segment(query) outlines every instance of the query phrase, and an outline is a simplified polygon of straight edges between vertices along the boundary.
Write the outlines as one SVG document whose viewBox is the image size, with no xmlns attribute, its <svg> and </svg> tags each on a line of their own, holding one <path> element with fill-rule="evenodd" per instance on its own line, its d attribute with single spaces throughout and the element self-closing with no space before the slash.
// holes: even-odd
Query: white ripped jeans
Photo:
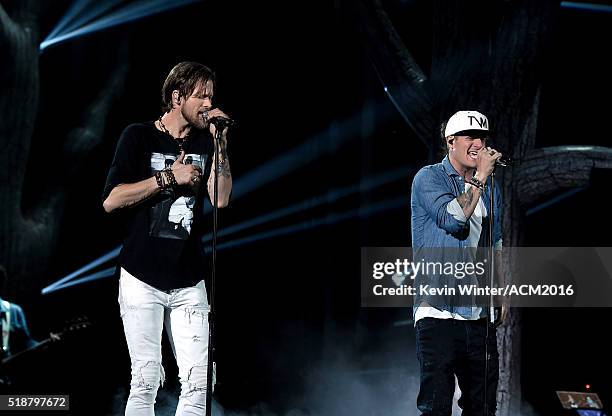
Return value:
<svg viewBox="0 0 612 416">
<path fill-rule="evenodd" d="M 206 382 L 208 358 L 208 315 L 209 309 L 204 281 L 200 281 L 196 286 L 172 290 L 167 292 L 158 290 L 134 277 L 122 268 L 120 276 L 118 300 L 131 361 L 131 388 L 125 412 L 125 416 L 154 416 L 154 405 L 158 388 L 164 381 L 161 350 L 162 330 L 165 325 L 178 366 L 181 388 L 176 415 L 204 415 L 206 402 Z"/>
</svg>

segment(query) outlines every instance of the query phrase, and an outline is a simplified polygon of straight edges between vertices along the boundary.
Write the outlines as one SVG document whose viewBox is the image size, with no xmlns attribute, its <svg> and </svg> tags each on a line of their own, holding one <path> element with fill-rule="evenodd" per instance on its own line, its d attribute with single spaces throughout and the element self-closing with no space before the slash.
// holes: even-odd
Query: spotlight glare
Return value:
<svg viewBox="0 0 612 416">
<path fill-rule="evenodd" d="M 540 204 L 533 207 L 526 211 L 526 216 L 529 216 L 539 211 L 555 204 L 565 199 L 570 197 L 579 192 L 587 188 L 585 187 L 578 187 L 573 189 L 572 189 L 554 197 Z"/>
<path fill-rule="evenodd" d="M 561 7 L 566 8 L 589 11 L 611 13 L 612 11 L 612 6 L 608 5 L 592 3 L 587 3 L 568 1 L 561 1 Z"/>
<path fill-rule="evenodd" d="M 328 192 L 260 216 L 222 229 L 218 234 L 219 237 L 227 236 L 246 229 L 282 218 L 293 214 L 311 209 L 324 204 L 329 204 L 347 196 L 372 189 L 405 177 L 415 168 L 411 166 L 404 166 L 397 169 L 385 172 L 372 177 L 365 178 L 360 183 L 337 189 L 333 189 Z M 212 240 L 212 233 L 209 233 L 202 238 L 202 242 L 208 242 Z"/>
<path fill-rule="evenodd" d="M 58 23 L 45 39 L 46 40 L 54 37 L 62 32 L 74 19 L 92 0 L 75 0 Z"/>
<path fill-rule="evenodd" d="M 47 39 L 40 44 L 40 52 L 52 45 L 74 38 L 126 23 L 176 8 L 200 1 L 201 0 L 176 0 L 169 2 L 166 0 L 154 0 L 152 1 L 141 1 L 128 5 L 123 8 L 97 20 L 79 28 Z"/>
<path fill-rule="evenodd" d="M 219 244 L 217 247 L 219 250 L 233 248 L 270 238 L 305 231 L 327 225 L 333 225 L 337 223 L 357 217 L 367 217 L 382 212 L 398 208 L 402 206 L 410 204 L 410 198 L 402 196 L 367 205 L 363 207 L 347 211 L 343 213 L 333 214 L 324 217 L 295 224 L 263 232 L 250 236 Z M 210 247 L 206 247 L 205 252 L 210 253 Z"/>
<path fill-rule="evenodd" d="M 72 273 L 64 277 L 42 289 L 42 294 L 46 294 L 51 292 L 56 288 L 86 272 L 108 261 L 112 260 L 117 257 L 122 247 L 120 246 L 107 253 L 90 263 L 86 265 Z"/>
<path fill-rule="evenodd" d="M 92 274 L 73 280 L 62 285 L 57 286 L 44 293 L 47 294 L 60 290 L 73 286 L 89 282 L 96 280 L 113 276 L 115 273 L 116 267 L 111 267 Z"/>
<path fill-rule="evenodd" d="M 82 16 L 77 19 L 74 19 L 67 25 L 58 33 L 55 35 L 62 35 L 74 31 L 83 26 L 104 15 L 108 11 L 117 5 L 127 0 L 105 0 L 107 1 L 100 2 L 94 5 L 94 7 L 88 9 L 86 15 Z"/>
<path fill-rule="evenodd" d="M 335 153 L 339 147 L 350 141 L 361 137 L 361 128 L 360 115 L 373 104 L 369 102 L 363 105 L 363 109 L 354 116 L 340 122 L 333 123 L 329 128 L 285 153 L 267 162 L 245 174 L 233 185 L 232 200 L 243 196 L 275 180 L 280 177 L 296 170 L 325 155 Z M 386 112 L 380 115 L 379 123 L 384 123 L 393 115 Z M 375 107 L 379 103 L 374 103 Z"/>
</svg>

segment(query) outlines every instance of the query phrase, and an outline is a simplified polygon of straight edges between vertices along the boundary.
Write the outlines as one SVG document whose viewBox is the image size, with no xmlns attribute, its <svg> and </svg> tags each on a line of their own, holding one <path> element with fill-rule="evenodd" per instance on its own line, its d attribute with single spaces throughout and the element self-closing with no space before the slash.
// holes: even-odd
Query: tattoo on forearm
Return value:
<svg viewBox="0 0 612 416">
<path fill-rule="evenodd" d="M 231 177 L 231 173 L 227 151 L 226 142 L 221 142 L 220 144 L 219 153 L 220 157 L 219 158 L 220 161 L 218 165 L 219 171 L 220 176 L 227 178 Z"/>
<path fill-rule="evenodd" d="M 473 192 L 473 188 L 469 188 L 466 192 L 462 194 L 457 197 L 457 200 L 461 208 L 465 208 L 471 205 L 472 202 L 474 197 Z"/>
<path fill-rule="evenodd" d="M 226 158 L 224 163 L 221 163 L 219 166 L 219 174 L 223 177 L 227 178 L 231 177 L 231 173 L 230 169 L 229 160 Z"/>
<path fill-rule="evenodd" d="M 219 178 L 231 179 L 231 174 L 228 156 L 227 153 L 226 142 L 220 142 L 219 153 L 219 162 L 217 162 L 217 156 L 216 151 L 213 157 L 213 167 L 210 173 L 208 180 L 208 184 L 209 192 L 212 192 L 213 187 L 214 175 L 214 167 L 217 166 L 218 170 Z"/>
</svg>

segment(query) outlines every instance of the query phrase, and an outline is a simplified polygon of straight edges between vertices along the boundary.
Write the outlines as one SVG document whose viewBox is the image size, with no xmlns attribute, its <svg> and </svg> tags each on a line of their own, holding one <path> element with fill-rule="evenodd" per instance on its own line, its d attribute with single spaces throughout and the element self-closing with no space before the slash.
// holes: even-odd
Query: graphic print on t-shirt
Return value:
<svg viewBox="0 0 612 416">
<path fill-rule="evenodd" d="M 186 240 L 190 234 L 194 215 L 193 211 L 197 196 L 191 193 L 188 195 L 178 195 L 173 191 L 168 189 L 161 192 L 161 200 L 151 207 L 150 216 L 149 236 L 156 237 Z M 151 156 L 151 175 L 166 168 L 170 168 L 179 155 L 175 154 L 163 154 L 154 152 Z M 203 171 L 208 155 L 186 154 L 183 163 L 186 164 L 191 164 L 199 166 Z M 181 188 L 188 189 L 186 186 Z"/>
</svg>

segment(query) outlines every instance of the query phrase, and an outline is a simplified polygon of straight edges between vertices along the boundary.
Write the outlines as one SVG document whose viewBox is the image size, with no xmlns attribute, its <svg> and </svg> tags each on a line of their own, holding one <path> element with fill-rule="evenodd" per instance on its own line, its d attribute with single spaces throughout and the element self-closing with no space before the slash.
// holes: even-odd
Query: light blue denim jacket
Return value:
<svg viewBox="0 0 612 416">
<path fill-rule="evenodd" d="M 416 260 L 420 252 L 427 248 L 449 248 L 458 249 L 455 253 L 460 252 L 462 248 L 468 248 L 469 220 L 462 221 L 454 216 L 447 210 L 447 205 L 465 191 L 465 183 L 463 179 L 456 171 L 446 156 L 440 163 L 426 166 L 419 170 L 413 180 L 411 194 L 411 215 L 412 245 Z M 493 237 L 497 247 L 501 244 L 502 236 L 501 226 L 502 208 L 501 188 L 496 180 L 495 185 L 495 192 Z M 444 305 L 436 304 L 436 308 L 459 314 L 467 319 L 471 314 L 471 308 L 463 306 L 454 306 L 452 298 Z M 484 246 L 486 241 L 484 237 L 488 235 L 488 218 L 484 217 L 482 223 L 482 228 L 479 246 Z M 488 211 L 490 196 L 491 176 L 487 181 L 487 186 L 481 197 Z M 414 312 L 422 301 L 428 301 L 427 297 L 416 296 Z M 457 283 L 440 276 L 441 280 L 437 282 L 441 285 Z M 435 277 L 427 276 L 427 284 L 437 281 Z M 449 259 L 436 259 L 443 262 Z M 417 286 L 420 281 L 414 281 Z"/>
</svg>

